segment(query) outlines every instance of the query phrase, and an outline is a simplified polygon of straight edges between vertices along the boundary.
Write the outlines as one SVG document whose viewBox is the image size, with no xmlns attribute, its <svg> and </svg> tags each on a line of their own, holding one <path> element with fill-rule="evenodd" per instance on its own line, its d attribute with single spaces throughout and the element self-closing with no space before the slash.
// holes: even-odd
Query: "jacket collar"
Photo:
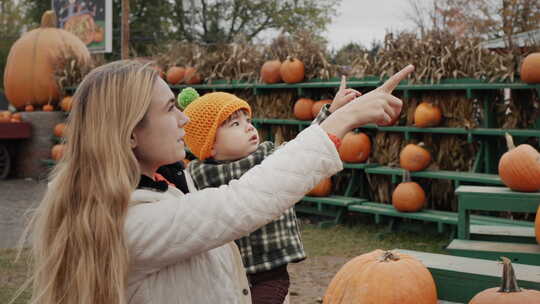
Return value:
<svg viewBox="0 0 540 304">
<path fill-rule="evenodd" d="M 145 175 L 141 175 L 141 176 L 137 189 L 143 189 L 152 190 L 160 192 L 164 192 L 168 190 L 168 185 L 166 181 L 156 181 L 153 179 Z"/>
</svg>

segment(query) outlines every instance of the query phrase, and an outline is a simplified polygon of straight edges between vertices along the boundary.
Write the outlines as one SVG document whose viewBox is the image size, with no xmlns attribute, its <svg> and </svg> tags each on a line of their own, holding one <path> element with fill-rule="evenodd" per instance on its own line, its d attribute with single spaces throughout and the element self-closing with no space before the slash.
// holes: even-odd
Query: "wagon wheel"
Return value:
<svg viewBox="0 0 540 304">
<path fill-rule="evenodd" d="M 2 144 L 0 144 L 0 180 L 5 179 L 8 175 L 10 171 L 11 165 L 11 161 L 10 156 L 8 150 L 6 146 Z"/>
</svg>

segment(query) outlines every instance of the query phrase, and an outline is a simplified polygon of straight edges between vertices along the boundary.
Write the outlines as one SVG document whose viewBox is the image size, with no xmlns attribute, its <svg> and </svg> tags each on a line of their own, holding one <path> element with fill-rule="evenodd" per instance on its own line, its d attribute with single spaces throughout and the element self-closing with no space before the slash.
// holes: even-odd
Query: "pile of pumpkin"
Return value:
<svg viewBox="0 0 540 304">
<path fill-rule="evenodd" d="M 22 118 L 21 113 L 13 113 L 10 111 L 0 111 L 0 123 L 18 123 L 22 122 Z"/>
<path fill-rule="evenodd" d="M 436 284 L 429 270 L 417 259 L 410 255 L 377 249 L 377 250 L 356 257 L 346 263 L 333 278 L 326 291 L 323 300 L 324 304 L 368 303 L 401 304 L 434 304 L 438 303 Z M 469 304 L 516 303 L 540 304 L 540 291 L 519 288 L 511 262 L 508 258 L 502 256 L 503 267 L 502 282 L 500 288 L 495 287 L 481 291 L 470 300 Z"/>
<path fill-rule="evenodd" d="M 170 85 L 186 84 L 190 85 L 199 84 L 202 82 L 202 77 L 195 67 L 190 67 L 172 66 L 168 68 L 168 69 L 164 77 Z"/>
<path fill-rule="evenodd" d="M 62 141 L 65 135 L 66 124 L 62 122 L 55 125 L 53 130 L 54 138 L 54 142 L 56 142 L 51 149 L 51 158 L 55 161 L 60 160 L 63 155 L 63 150 L 64 152 L 65 145 Z M 66 96 L 60 101 L 60 106 L 63 111 L 67 112 L 71 111 L 72 105 L 73 100 L 71 96 Z"/>
<path fill-rule="evenodd" d="M 300 60 L 296 58 L 288 57 L 285 61 L 275 60 L 266 61 L 262 66 L 260 70 L 261 82 L 269 84 L 284 82 L 289 84 L 303 82 L 305 75 L 305 68 L 304 63 Z M 315 115 L 318 113 L 317 111 Z"/>
</svg>

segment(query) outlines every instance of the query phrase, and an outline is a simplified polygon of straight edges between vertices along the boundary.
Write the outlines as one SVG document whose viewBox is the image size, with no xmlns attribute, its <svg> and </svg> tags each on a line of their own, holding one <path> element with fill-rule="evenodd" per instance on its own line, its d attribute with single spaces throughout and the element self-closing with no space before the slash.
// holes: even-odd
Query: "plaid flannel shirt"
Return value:
<svg viewBox="0 0 540 304">
<path fill-rule="evenodd" d="M 235 241 L 239 248 L 247 274 L 253 274 L 274 269 L 292 262 L 298 262 L 307 258 L 300 237 L 300 233 L 294 208 L 290 208 L 277 219 L 267 224 L 250 234 Z M 228 183 L 232 180 L 240 178 L 243 174 L 256 165 L 260 163 L 275 150 L 274 143 L 268 141 L 260 144 L 253 153 L 242 159 L 234 161 L 216 161 L 211 159 L 203 161 L 195 160 L 190 162 L 187 169 L 199 190 L 209 187 L 217 187 Z M 311 124 L 323 122 L 329 115 L 329 105 L 325 105 Z"/>
</svg>

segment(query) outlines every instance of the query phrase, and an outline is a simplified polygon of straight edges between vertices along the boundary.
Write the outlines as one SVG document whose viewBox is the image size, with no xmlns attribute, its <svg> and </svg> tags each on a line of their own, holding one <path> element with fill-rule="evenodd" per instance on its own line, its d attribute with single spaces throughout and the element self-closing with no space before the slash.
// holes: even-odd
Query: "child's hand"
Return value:
<svg viewBox="0 0 540 304">
<path fill-rule="evenodd" d="M 347 88 L 346 87 L 346 76 L 342 75 L 341 81 L 339 89 L 334 98 L 328 110 L 332 113 L 336 110 L 340 108 L 344 105 L 356 98 L 362 95 L 361 93 L 353 89 Z"/>
</svg>

